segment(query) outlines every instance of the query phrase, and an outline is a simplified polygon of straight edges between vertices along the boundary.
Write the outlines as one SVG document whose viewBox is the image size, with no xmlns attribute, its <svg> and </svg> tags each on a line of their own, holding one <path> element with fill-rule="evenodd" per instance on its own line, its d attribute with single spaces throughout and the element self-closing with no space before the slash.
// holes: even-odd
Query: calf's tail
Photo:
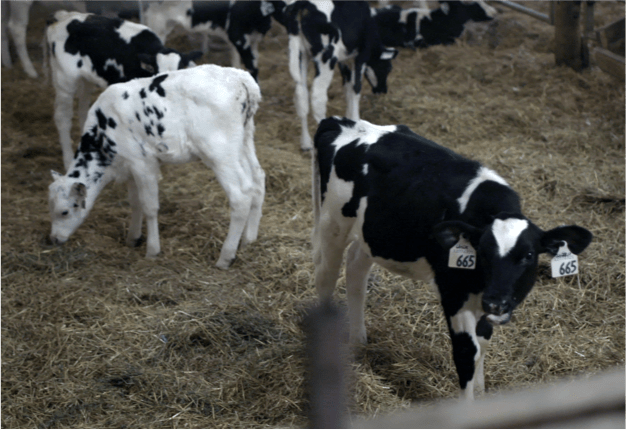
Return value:
<svg viewBox="0 0 626 430">
<path fill-rule="evenodd" d="M 317 151 L 315 147 L 311 150 L 312 168 L 312 203 L 314 215 L 314 228 L 318 228 L 317 227 L 319 223 L 321 208 L 321 191 L 320 187 L 321 181 L 320 174 L 319 165 L 317 157 Z"/>
<path fill-rule="evenodd" d="M 43 53 L 43 67 L 44 81 L 44 85 L 48 85 L 50 81 L 50 61 L 49 57 L 51 54 L 49 51 L 50 48 L 48 44 L 47 27 L 43 35 L 42 39 L 41 46 Z"/>
</svg>

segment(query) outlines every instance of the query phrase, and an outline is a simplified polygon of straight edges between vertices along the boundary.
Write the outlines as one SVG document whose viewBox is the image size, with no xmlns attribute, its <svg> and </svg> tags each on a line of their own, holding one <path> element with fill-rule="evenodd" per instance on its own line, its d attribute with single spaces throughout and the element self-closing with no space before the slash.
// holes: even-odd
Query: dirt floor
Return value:
<svg viewBox="0 0 626 430">
<path fill-rule="evenodd" d="M 214 268 L 228 225 L 228 203 L 212 172 L 200 163 L 163 167 L 160 188 L 161 256 L 145 260 L 145 245 L 132 249 L 123 245 L 130 211 L 124 186 L 111 184 L 100 196 L 89 218 L 63 247 L 52 247 L 47 239 L 50 229 L 47 195 L 51 169 L 63 171 L 58 137 L 53 121 L 53 91 L 49 83 L 27 78 L 19 66 L 2 70 L 1 132 L 2 160 L 2 427 L 201 427 L 306 427 L 302 312 L 315 300 L 311 254 L 310 156 L 299 151 L 299 125 L 293 103 L 294 86 L 287 69 L 287 36 L 277 23 L 261 44 L 260 82 L 264 98 L 256 118 L 256 151 L 267 176 L 266 198 L 258 241 L 242 250 L 229 272 Z M 580 257 L 580 276 L 551 279 L 548 256 L 542 256 L 538 283 L 507 325 L 496 329 L 485 363 L 486 386 L 491 391 L 546 383 L 563 376 L 590 374 L 624 364 L 624 121 L 624 85 L 594 66 L 580 74 L 554 65 L 551 26 L 498 5 L 500 14 L 494 22 L 473 26 L 456 45 L 415 51 L 403 50 L 394 62 L 387 95 L 373 96 L 366 83 L 361 105 L 362 118 L 378 124 L 405 124 L 418 133 L 497 170 L 521 195 L 525 214 L 543 229 L 573 223 L 591 229 L 595 240 Z M 350 413 L 371 416 L 458 395 L 458 388 L 445 321 L 436 299 L 425 285 L 375 269 L 370 282 L 367 306 L 368 345 L 354 356 L 349 403 Z M 37 69 L 42 72 L 41 38 L 49 8 L 35 3 L 28 32 L 28 47 Z M 624 16 L 624 3 L 596 2 L 596 27 Z M 345 105 L 338 72 L 330 91 L 328 115 L 343 115 Z M 168 43 L 180 49 L 197 49 L 196 40 L 180 34 Z M 227 54 L 218 51 L 204 56 L 202 61 L 228 65 Z M 338 303 L 344 304 L 343 278 L 337 292 Z M 531 6 L 545 12 L 548 5 L 534 1 Z"/>
</svg>

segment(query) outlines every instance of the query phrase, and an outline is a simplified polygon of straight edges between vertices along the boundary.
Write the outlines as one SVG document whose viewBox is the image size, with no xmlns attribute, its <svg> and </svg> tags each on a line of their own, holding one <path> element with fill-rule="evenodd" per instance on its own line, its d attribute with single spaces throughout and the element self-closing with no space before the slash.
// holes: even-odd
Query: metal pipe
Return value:
<svg viewBox="0 0 626 430">
<path fill-rule="evenodd" d="M 514 2 L 506 0 L 501 0 L 497 1 L 502 5 L 510 8 L 522 13 L 526 14 L 543 21 L 551 24 L 550 17 L 547 15 L 526 7 Z"/>
</svg>

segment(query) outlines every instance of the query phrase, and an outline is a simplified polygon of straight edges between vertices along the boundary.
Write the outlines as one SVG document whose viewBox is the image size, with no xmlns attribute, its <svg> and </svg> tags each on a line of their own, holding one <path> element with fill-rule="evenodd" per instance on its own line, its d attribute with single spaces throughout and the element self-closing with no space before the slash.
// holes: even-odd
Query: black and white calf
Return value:
<svg viewBox="0 0 626 430">
<path fill-rule="evenodd" d="M 243 245 L 256 240 L 264 198 L 264 173 L 257 160 L 254 144 L 254 116 L 261 98 L 260 89 L 249 73 L 241 70 L 210 65 L 196 67 L 110 86 L 99 97 L 89 111 L 79 148 L 65 176 L 53 172 L 54 181 L 49 188 L 49 203 L 52 222 L 51 237 L 52 243 L 64 243 L 86 218 L 101 190 L 113 179 L 128 181 L 129 199 L 132 212 L 127 240 L 129 246 L 136 245 L 141 236 L 142 220 L 145 215 L 147 226 L 147 244 L 146 257 L 156 256 L 160 251 L 157 215 L 159 207 L 158 186 L 160 163 L 183 163 L 199 159 L 214 171 L 229 200 L 231 210 L 229 230 L 216 265 L 225 270 L 233 262 L 241 236 Z"/>
<path fill-rule="evenodd" d="M 26 36 L 29 19 L 29 12 L 33 3 L 33 0 L 24 0 L 14 1 L 2 0 L 2 66 L 9 68 L 13 66 L 9 48 L 9 34 L 15 45 L 16 52 L 24 70 L 29 77 L 36 78 L 38 75 L 31 61 L 27 50 L 26 41 Z M 124 1 L 79 1 L 75 0 L 55 1 L 46 0 L 47 5 L 58 4 L 63 7 L 82 12 L 89 12 L 101 14 L 105 13 L 109 14 L 128 13 L 136 10 L 141 15 L 141 9 L 138 2 Z"/>
<path fill-rule="evenodd" d="M 258 46 L 263 37 L 270 30 L 272 17 L 284 25 L 283 12 L 285 1 L 241 1 L 165 1 L 151 3 L 144 15 L 147 25 L 165 42 L 168 35 L 176 25 L 180 25 L 188 31 L 202 33 L 207 35 L 216 36 L 228 42 L 231 49 L 231 59 L 233 67 L 241 67 L 241 61 L 254 78 L 258 80 Z"/>
<path fill-rule="evenodd" d="M 376 23 L 372 17 L 368 4 L 363 1 L 298 1 L 285 9 L 289 39 L 289 67 L 290 73 L 296 84 L 295 100 L 297 113 L 301 120 L 301 149 L 308 150 L 312 147 L 308 129 L 309 95 L 307 86 L 308 62 L 312 59 L 315 69 L 315 75 L 311 88 L 311 104 L 314 118 L 318 123 L 326 116 L 327 92 L 332 80 L 335 64 L 339 64 L 343 79 L 347 105 L 346 116 L 355 120 L 359 120 L 359 104 L 362 86 L 362 79 L 364 75 L 371 85 L 374 93 L 387 93 L 387 77 L 392 68 L 391 61 L 398 54 L 397 50 L 383 46 L 378 33 Z"/>
<path fill-rule="evenodd" d="M 404 9 L 396 5 L 387 6 L 371 10 L 373 16 L 377 23 L 382 42 L 386 46 L 414 48 L 418 47 L 422 48 L 433 45 L 453 43 L 463 32 L 465 23 L 469 21 L 481 22 L 493 19 L 497 13 L 495 9 L 482 1 L 441 1 L 439 8 L 432 10 L 417 8 Z"/>
<path fill-rule="evenodd" d="M 193 65 L 193 61 L 201 56 L 201 52 L 182 54 L 164 47 L 157 35 L 145 26 L 124 20 L 77 12 L 57 11 L 54 16 L 55 22 L 49 24 L 46 30 L 47 49 L 43 52 L 49 54 L 54 87 L 56 92 L 54 119 L 59 132 L 65 168 L 69 167 L 73 154 L 70 133 L 72 121 L 74 96 L 78 91 L 79 101 L 78 108 L 79 126 L 83 126 L 89 106 L 91 91 L 94 85 L 101 87 L 116 83 L 125 82 L 135 78 L 148 77 L 164 71 L 172 71 Z"/>
<path fill-rule="evenodd" d="M 437 288 L 451 336 L 453 356 L 462 390 L 467 398 L 484 389 L 483 361 L 493 325 L 504 324 L 510 320 L 513 311 L 534 286 L 539 253 L 555 254 L 564 240 L 575 255 L 582 252 L 593 238 L 590 232 L 579 226 L 561 226 L 545 232 L 522 214 L 518 196 L 496 172 L 417 135 L 403 125 L 379 126 L 363 121 L 327 117 L 321 122 L 314 139 L 316 155 L 313 159 L 313 184 L 314 226 L 312 238 L 316 288 L 322 301 L 331 299 L 339 273 L 344 249 L 351 244 L 347 254 L 346 283 L 351 342 L 366 343 L 364 312 L 367 279 L 372 264 L 376 263 L 397 274 L 428 282 Z M 468 270 L 449 267 L 450 250 L 462 237 L 477 251 L 471 262 L 475 263 L 475 270 Z"/>
</svg>

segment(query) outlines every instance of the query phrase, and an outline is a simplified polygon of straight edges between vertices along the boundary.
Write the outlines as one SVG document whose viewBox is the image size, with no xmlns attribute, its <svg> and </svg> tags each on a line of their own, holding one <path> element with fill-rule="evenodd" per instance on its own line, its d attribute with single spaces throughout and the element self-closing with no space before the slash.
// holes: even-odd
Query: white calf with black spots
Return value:
<svg viewBox="0 0 626 430">
<path fill-rule="evenodd" d="M 314 227 L 312 237 L 315 268 L 315 285 L 321 300 L 330 300 L 340 271 L 344 249 L 350 245 L 346 260 L 346 283 L 351 342 L 365 343 L 367 339 L 364 318 L 366 283 L 373 262 L 395 273 L 432 284 L 438 291 L 452 341 L 453 355 L 461 388 L 468 399 L 484 389 L 483 364 L 486 348 L 494 326 L 510 321 L 514 309 L 529 293 L 535 282 L 539 253 L 556 254 L 563 241 L 575 255 L 581 252 L 591 243 L 592 234 L 580 226 L 562 226 L 544 232 L 522 214 L 518 195 L 497 173 L 417 135 L 403 125 L 378 126 L 362 120 L 354 121 L 344 118 L 327 118 L 321 122 L 314 139 L 313 182 Z M 449 267 L 450 251 L 463 237 L 476 250 L 474 270 Z"/>
<path fill-rule="evenodd" d="M 94 85 L 101 87 L 142 77 L 148 77 L 158 73 L 176 70 L 193 65 L 193 61 L 201 56 L 201 52 L 182 54 L 164 47 L 159 38 L 148 27 L 125 20 L 77 12 L 58 11 L 54 16 L 55 21 L 49 24 L 46 30 L 47 49 L 43 49 L 46 59 L 50 57 L 53 84 L 55 89 L 55 105 L 54 120 L 59 133 L 63 153 L 64 167 L 68 168 L 73 156 L 72 144 L 70 134 L 72 122 L 74 97 L 78 92 L 79 100 L 78 107 L 79 125 L 82 129 L 89 108 L 91 91 Z"/>
<path fill-rule="evenodd" d="M 65 176 L 53 172 L 54 181 L 49 188 L 49 204 L 52 221 L 51 238 L 53 243 L 64 243 L 86 218 L 101 190 L 113 179 L 127 181 L 131 213 L 127 245 L 136 245 L 140 239 L 144 215 L 147 223 L 147 244 L 146 257 L 155 257 L 160 251 L 157 215 L 159 209 L 158 186 L 160 163 L 183 163 L 199 159 L 215 172 L 218 181 L 225 191 L 230 203 L 230 226 L 216 265 L 222 269 L 227 269 L 235 258 L 240 239 L 243 246 L 257 239 L 265 191 L 265 175 L 257 160 L 254 144 L 254 116 L 261 98 L 260 89 L 248 72 L 209 64 L 189 69 L 108 86 L 89 110 L 80 144 Z"/>
</svg>

